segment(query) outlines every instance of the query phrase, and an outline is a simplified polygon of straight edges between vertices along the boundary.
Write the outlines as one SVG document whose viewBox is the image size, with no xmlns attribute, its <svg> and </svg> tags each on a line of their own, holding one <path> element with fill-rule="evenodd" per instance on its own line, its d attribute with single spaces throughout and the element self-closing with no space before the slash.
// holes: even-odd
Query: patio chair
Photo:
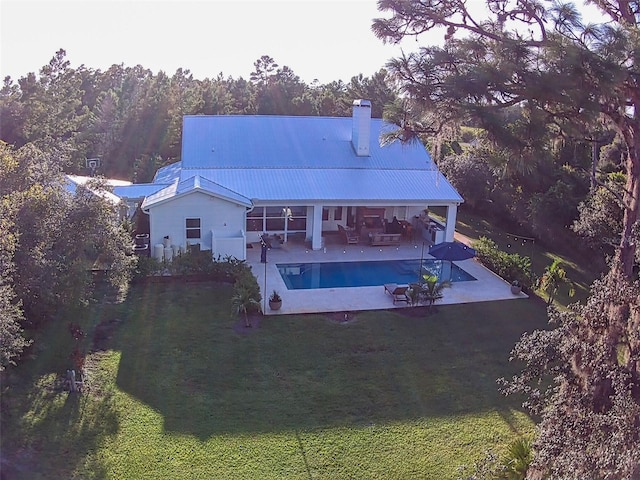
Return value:
<svg viewBox="0 0 640 480">
<path fill-rule="evenodd" d="M 341 225 L 338 224 L 338 228 L 339 232 L 343 235 L 347 244 L 358 244 L 359 242 L 359 236 L 356 231 L 346 229 L 346 228 Z"/>
<path fill-rule="evenodd" d="M 389 293 L 393 298 L 393 303 L 395 304 L 398 302 L 404 302 L 408 304 L 410 301 L 409 295 L 408 297 L 407 292 L 410 286 L 406 285 L 402 285 L 402 286 L 395 284 L 385 284 L 384 287 L 385 293 Z"/>
</svg>

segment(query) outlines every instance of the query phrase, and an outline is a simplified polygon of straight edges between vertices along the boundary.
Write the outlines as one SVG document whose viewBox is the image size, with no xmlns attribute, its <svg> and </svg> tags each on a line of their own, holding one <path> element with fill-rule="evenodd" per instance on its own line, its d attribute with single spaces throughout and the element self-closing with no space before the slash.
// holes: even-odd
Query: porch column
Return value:
<svg viewBox="0 0 640 480">
<path fill-rule="evenodd" d="M 452 204 L 447 207 L 447 213 L 445 231 L 445 241 L 450 242 L 454 241 L 454 237 L 456 221 L 457 213 L 457 204 Z"/>
<path fill-rule="evenodd" d="M 312 237 L 312 250 L 320 250 L 322 247 L 322 213 L 323 209 L 322 205 L 313 205 L 313 214 Z"/>
<path fill-rule="evenodd" d="M 314 207 L 312 206 L 307 206 L 306 209 L 306 223 L 305 240 L 310 242 L 313 236 L 313 217 Z"/>
</svg>

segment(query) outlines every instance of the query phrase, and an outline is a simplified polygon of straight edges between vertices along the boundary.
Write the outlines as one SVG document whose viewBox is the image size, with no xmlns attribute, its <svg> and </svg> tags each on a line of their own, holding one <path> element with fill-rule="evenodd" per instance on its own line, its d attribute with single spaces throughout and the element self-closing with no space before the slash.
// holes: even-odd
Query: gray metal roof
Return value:
<svg viewBox="0 0 640 480">
<path fill-rule="evenodd" d="M 249 207 L 253 204 L 250 199 L 225 187 L 198 175 L 193 175 L 180 182 L 176 181 L 172 185 L 168 186 L 145 198 L 141 206 L 142 209 L 145 209 L 169 199 L 188 194 L 192 192 L 198 191 L 222 198 L 227 199 L 236 203 Z"/>
<path fill-rule="evenodd" d="M 183 122 L 182 161 L 158 169 L 153 183 L 172 183 L 172 185 L 148 197 L 143 204 L 143 209 L 181 194 L 190 189 L 198 188 L 243 204 L 250 199 L 254 202 L 278 202 L 306 204 L 313 201 L 361 203 L 386 201 L 398 204 L 459 203 L 464 200 L 438 170 L 424 146 L 419 143 L 403 144 L 397 141 L 384 147 L 379 144 L 380 134 L 398 128 L 379 119 L 371 119 L 371 136 L 370 155 L 365 157 L 356 155 L 351 143 L 353 121 L 351 117 L 225 116 L 185 116 Z"/>
<path fill-rule="evenodd" d="M 180 173 L 182 168 L 182 162 L 177 162 L 172 164 L 162 167 L 158 170 L 154 176 L 153 183 L 158 183 L 171 184 L 180 177 Z"/>
<path fill-rule="evenodd" d="M 117 186 L 113 187 L 113 193 L 122 198 L 128 198 L 132 199 L 137 198 L 143 198 L 152 194 L 169 185 L 169 183 L 150 183 L 146 184 L 134 184 L 123 186 Z"/>
<path fill-rule="evenodd" d="M 246 197 L 260 201 L 298 201 L 302 202 L 314 200 L 355 202 L 362 201 L 387 201 L 412 203 L 431 202 L 459 203 L 464 200 L 438 170 L 375 170 L 343 169 L 200 169 L 182 171 L 183 179 L 195 173 L 241 194 Z"/>
<path fill-rule="evenodd" d="M 182 168 L 245 168 L 372 169 L 433 169 L 433 163 L 422 143 L 402 144 L 398 141 L 384 147 L 378 142 L 381 134 L 399 128 L 380 119 L 371 119 L 371 133 L 370 156 L 360 157 L 356 155 L 351 143 L 352 117 L 307 117 L 246 115 L 242 116 L 185 116 L 183 121 Z"/>
<path fill-rule="evenodd" d="M 126 186 L 131 184 L 131 182 L 114 179 L 97 178 L 93 177 L 74 175 L 67 174 L 69 175 L 65 175 L 65 190 L 75 196 L 78 186 L 82 186 L 86 188 L 94 194 L 106 200 L 114 205 L 119 204 L 121 200 L 118 195 L 105 189 L 96 189 L 91 187 L 91 182 L 95 181 L 99 182 L 103 182 L 106 187 Z"/>
</svg>

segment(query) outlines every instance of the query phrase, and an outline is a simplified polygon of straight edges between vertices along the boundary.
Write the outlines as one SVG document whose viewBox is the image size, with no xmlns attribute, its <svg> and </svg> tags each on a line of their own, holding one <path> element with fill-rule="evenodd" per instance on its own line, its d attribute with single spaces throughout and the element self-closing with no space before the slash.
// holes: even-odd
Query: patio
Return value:
<svg viewBox="0 0 640 480">
<path fill-rule="evenodd" d="M 423 244 L 405 240 L 397 246 L 370 246 L 363 243 L 357 244 L 347 244 L 340 235 L 327 234 L 324 238 L 324 249 L 314 251 L 301 240 L 291 239 L 281 247 L 269 250 L 266 264 L 260 263 L 261 244 L 256 243 L 247 249 L 247 262 L 251 267 L 261 289 L 268 297 L 273 290 L 277 290 L 284 301 L 282 307 L 279 311 L 271 311 L 263 298 L 263 308 L 266 315 L 328 312 L 339 312 L 401 308 L 409 308 L 403 303 L 394 304 L 391 296 L 385 293 L 383 285 L 371 287 L 331 288 L 307 290 L 288 290 L 277 268 L 277 263 L 302 263 L 360 261 L 406 259 L 420 259 L 423 253 Z M 447 304 L 528 298 L 525 294 L 515 295 L 511 292 L 509 284 L 487 269 L 474 259 L 453 262 L 475 277 L 477 281 L 454 283 L 451 288 L 447 288 L 443 299 L 438 302 L 439 305 Z M 432 258 L 427 253 L 429 244 L 424 243 L 424 258 Z"/>
</svg>

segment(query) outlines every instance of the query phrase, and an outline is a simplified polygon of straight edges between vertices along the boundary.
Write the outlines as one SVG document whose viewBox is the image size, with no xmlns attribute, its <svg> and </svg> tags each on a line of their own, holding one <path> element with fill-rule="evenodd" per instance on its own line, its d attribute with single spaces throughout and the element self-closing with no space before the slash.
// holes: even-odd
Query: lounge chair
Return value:
<svg viewBox="0 0 640 480">
<path fill-rule="evenodd" d="M 346 228 L 341 225 L 338 225 L 338 229 L 339 231 L 344 237 L 347 244 L 358 244 L 359 242 L 359 236 L 356 231 L 346 229 Z"/>
<path fill-rule="evenodd" d="M 385 284 L 384 287 L 385 293 L 389 293 L 393 298 L 393 303 L 396 304 L 396 302 L 404 302 L 409 303 L 410 299 L 407 293 L 409 286 L 407 285 L 402 285 L 402 286 L 395 284 Z"/>
</svg>

